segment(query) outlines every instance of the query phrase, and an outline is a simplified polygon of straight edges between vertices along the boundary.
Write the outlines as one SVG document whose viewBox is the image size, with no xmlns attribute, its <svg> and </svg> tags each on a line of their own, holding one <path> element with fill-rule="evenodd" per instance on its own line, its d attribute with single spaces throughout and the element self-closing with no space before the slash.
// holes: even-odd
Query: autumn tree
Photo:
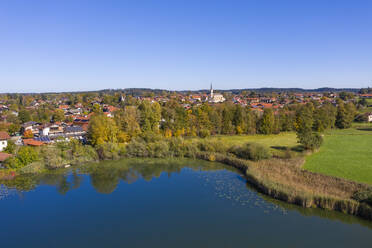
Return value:
<svg viewBox="0 0 372 248">
<path fill-rule="evenodd" d="M 161 117 L 161 107 L 158 102 L 151 103 L 148 101 L 142 101 L 138 108 L 140 111 L 140 125 L 143 132 L 155 132 L 155 133 L 159 132 L 159 129 Z"/>
<path fill-rule="evenodd" d="M 53 114 L 52 116 L 52 120 L 55 122 L 60 122 L 64 120 L 65 119 L 64 112 L 64 111 L 60 109 L 56 109 Z"/>
<path fill-rule="evenodd" d="M 88 137 L 90 142 L 95 146 L 100 145 L 106 143 L 116 143 L 119 130 L 114 120 L 102 114 L 96 114 L 91 117 L 91 118 L 88 129 Z"/>
<path fill-rule="evenodd" d="M 139 122 L 140 116 L 136 106 L 127 106 L 122 110 L 120 111 L 115 114 L 115 120 L 120 130 L 126 134 L 131 138 L 136 136 L 141 133 L 141 130 Z"/>
</svg>

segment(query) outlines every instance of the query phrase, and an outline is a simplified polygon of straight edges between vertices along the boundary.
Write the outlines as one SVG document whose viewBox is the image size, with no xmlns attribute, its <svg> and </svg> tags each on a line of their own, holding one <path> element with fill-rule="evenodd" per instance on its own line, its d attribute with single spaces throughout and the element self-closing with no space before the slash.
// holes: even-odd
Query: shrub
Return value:
<svg viewBox="0 0 372 248">
<path fill-rule="evenodd" d="M 61 155 L 61 150 L 56 147 L 49 146 L 51 147 L 43 147 L 40 152 L 41 156 L 43 159 L 46 167 L 53 169 L 59 168 L 63 166 L 64 165 L 64 161 Z"/>
<path fill-rule="evenodd" d="M 220 141 L 216 140 L 203 140 L 198 142 L 198 147 L 200 151 L 213 152 L 224 153 L 228 150 L 226 145 Z"/>
<path fill-rule="evenodd" d="M 215 162 L 216 158 L 215 154 L 211 153 L 208 155 L 208 160 L 213 162 L 214 160 Z"/>
<path fill-rule="evenodd" d="M 7 146 L 4 150 L 4 152 L 11 154 L 14 154 L 16 150 L 16 146 L 14 142 L 11 140 L 9 140 L 7 144 Z"/>
<path fill-rule="evenodd" d="M 185 156 L 195 158 L 198 152 L 198 147 L 196 143 L 189 142 L 191 143 L 185 143 L 183 147 L 183 148 L 185 152 Z"/>
<path fill-rule="evenodd" d="M 244 159 L 250 159 L 248 160 L 258 161 L 263 159 L 267 159 L 271 157 L 271 154 L 268 148 L 256 143 L 247 143 L 242 146 L 237 146 L 230 149 L 230 153 L 231 152 L 237 156 Z"/>
<path fill-rule="evenodd" d="M 210 136 L 210 131 L 207 129 L 202 129 L 199 131 L 199 135 L 201 138 L 205 138 Z"/>
<path fill-rule="evenodd" d="M 159 134 L 151 131 L 147 131 L 149 132 L 142 133 L 140 137 L 147 143 L 154 142 L 156 142 L 161 140 L 164 138 Z"/>
<path fill-rule="evenodd" d="M 366 203 L 372 206 L 372 188 L 367 189 L 369 190 L 361 191 L 357 192 L 353 194 L 352 198 L 357 201 L 361 202 Z"/>
<path fill-rule="evenodd" d="M 38 160 L 38 152 L 33 148 L 28 146 L 24 146 L 19 149 L 16 157 L 20 162 L 24 166 Z"/>
<path fill-rule="evenodd" d="M 303 145 L 305 149 L 312 150 L 314 150 L 320 147 L 323 142 L 323 138 L 317 133 L 309 131 L 310 132 L 298 132 L 297 134 L 298 142 Z"/>
<path fill-rule="evenodd" d="M 38 173 L 42 172 L 45 168 L 44 164 L 40 161 L 37 161 L 23 167 L 18 171 L 23 174 Z"/>
<path fill-rule="evenodd" d="M 71 158 L 71 163 L 76 164 L 81 163 L 98 160 L 98 154 L 94 148 L 92 146 L 88 145 L 83 145 L 80 141 L 76 140 L 71 140 L 69 144 L 70 148 Z M 120 144 L 116 144 L 115 146 L 120 146 Z M 119 147 L 119 151 L 120 153 L 120 149 Z M 99 149 L 100 147 L 96 148 Z M 101 149 L 103 145 L 102 144 Z"/>
<path fill-rule="evenodd" d="M 168 143 L 164 141 L 160 141 L 153 143 L 149 143 L 148 146 L 149 156 L 151 157 L 162 158 L 170 156 L 169 147 Z"/>
<path fill-rule="evenodd" d="M 148 157 L 149 155 L 149 153 L 147 149 L 147 145 L 145 141 L 143 139 L 139 138 L 134 138 L 136 139 L 132 139 L 132 141 L 127 145 L 126 150 L 126 155 L 129 157 Z"/>
<path fill-rule="evenodd" d="M 97 153 L 99 158 L 103 160 L 108 159 L 119 159 L 120 157 L 125 155 L 125 145 L 116 143 L 105 143 L 101 144 L 96 147 Z"/>
<path fill-rule="evenodd" d="M 176 156 L 183 157 L 185 154 L 185 146 L 183 138 L 177 137 L 169 139 L 169 150 L 171 154 L 171 156 Z"/>
<path fill-rule="evenodd" d="M 17 157 L 10 157 L 4 161 L 4 165 L 6 168 L 10 168 L 15 169 L 23 167 L 23 165 Z"/>
</svg>

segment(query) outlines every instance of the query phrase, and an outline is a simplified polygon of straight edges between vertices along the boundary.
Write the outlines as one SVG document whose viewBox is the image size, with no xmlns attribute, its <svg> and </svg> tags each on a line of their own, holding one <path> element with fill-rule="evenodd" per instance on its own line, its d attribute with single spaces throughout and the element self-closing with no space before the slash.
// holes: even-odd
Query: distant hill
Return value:
<svg viewBox="0 0 372 248">
<path fill-rule="evenodd" d="M 175 90 L 177 91 L 171 90 L 160 89 L 140 88 L 126 88 L 124 89 L 105 89 L 93 91 L 82 91 L 60 92 L 54 92 L 32 93 L 33 92 L 27 93 L 8 93 L 10 94 L 28 95 L 33 94 L 37 95 L 38 94 L 47 94 L 70 93 L 106 93 L 110 94 L 117 93 L 122 93 L 137 96 L 143 95 L 145 93 L 153 93 L 158 96 L 164 92 L 168 93 L 175 92 L 185 94 L 189 93 L 193 94 L 198 93 L 208 93 L 210 89 L 190 90 Z M 341 92 L 343 91 L 356 93 L 361 90 L 358 88 L 330 88 L 326 87 L 314 89 L 292 88 L 270 88 L 264 87 L 266 88 L 256 88 L 234 89 L 226 89 L 228 90 L 215 89 L 216 91 L 221 92 L 230 92 L 234 94 L 238 94 L 244 91 L 252 91 L 258 93 L 287 92 L 309 93 L 312 92 L 316 93 L 316 92 L 320 93 L 329 92 Z M 7 93 L 0 93 L 0 95 L 7 94 Z"/>
</svg>

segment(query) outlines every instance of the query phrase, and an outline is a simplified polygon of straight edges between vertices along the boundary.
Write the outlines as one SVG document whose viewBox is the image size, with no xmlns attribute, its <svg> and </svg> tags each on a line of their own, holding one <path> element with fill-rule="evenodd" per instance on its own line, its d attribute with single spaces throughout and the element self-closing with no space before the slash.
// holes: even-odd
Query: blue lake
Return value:
<svg viewBox="0 0 372 248">
<path fill-rule="evenodd" d="M 0 233 L 1 247 L 166 247 L 372 247 L 372 223 L 350 216 L 335 212 L 312 209 L 305 209 L 270 199 L 251 189 L 242 176 L 235 169 L 216 163 L 191 160 L 148 160 L 130 159 L 82 166 L 41 175 L 19 177 L 16 181 L 2 182 L 0 206 L 1 217 L 0 224 Z"/>
</svg>

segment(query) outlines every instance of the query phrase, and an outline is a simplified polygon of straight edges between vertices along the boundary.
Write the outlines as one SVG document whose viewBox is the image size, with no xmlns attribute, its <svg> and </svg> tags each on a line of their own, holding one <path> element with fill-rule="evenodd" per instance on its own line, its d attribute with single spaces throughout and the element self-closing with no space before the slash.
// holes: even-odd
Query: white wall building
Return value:
<svg viewBox="0 0 372 248">
<path fill-rule="evenodd" d="M 7 132 L 1 131 L 0 132 L 0 152 L 4 150 L 7 147 L 8 143 L 8 139 L 10 139 L 10 137 Z"/>
<path fill-rule="evenodd" d="M 367 117 L 368 122 L 372 122 L 372 114 L 369 114 Z"/>
<path fill-rule="evenodd" d="M 212 103 L 220 103 L 225 101 L 226 100 L 222 94 L 214 93 L 213 88 L 211 83 L 210 93 L 210 97 L 209 95 L 208 101 Z"/>
</svg>

